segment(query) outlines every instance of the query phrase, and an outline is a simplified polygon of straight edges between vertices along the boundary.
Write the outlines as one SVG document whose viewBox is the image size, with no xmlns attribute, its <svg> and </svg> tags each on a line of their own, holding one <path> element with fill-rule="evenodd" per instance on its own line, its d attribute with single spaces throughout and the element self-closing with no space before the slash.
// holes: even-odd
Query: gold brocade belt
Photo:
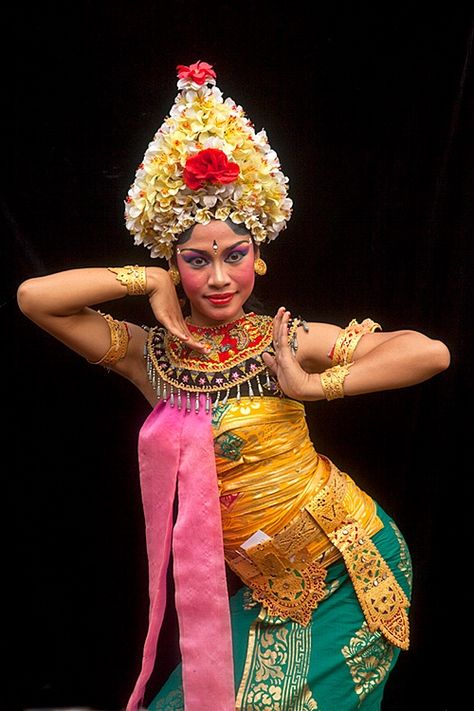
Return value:
<svg viewBox="0 0 474 711">
<path fill-rule="evenodd" d="M 342 557 L 346 566 L 365 617 L 371 631 L 379 630 L 392 644 L 407 650 L 409 641 L 409 628 L 407 612 L 409 601 L 371 538 L 383 525 L 379 518 L 367 510 L 376 505 L 354 483 L 347 474 L 340 472 L 332 462 L 322 457 L 330 468 L 329 476 L 324 486 L 305 504 L 291 521 L 279 531 L 268 537 L 262 530 L 256 533 L 257 543 L 248 547 L 225 552 L 226 561 L 231 568 L 252 591 L 253 598 L 264 606 L 270 615 L 290 618 L 305 626 L 309 623 L 313 611 L 326 595 L 325 580 L 329 564 Z"/>
</svg>

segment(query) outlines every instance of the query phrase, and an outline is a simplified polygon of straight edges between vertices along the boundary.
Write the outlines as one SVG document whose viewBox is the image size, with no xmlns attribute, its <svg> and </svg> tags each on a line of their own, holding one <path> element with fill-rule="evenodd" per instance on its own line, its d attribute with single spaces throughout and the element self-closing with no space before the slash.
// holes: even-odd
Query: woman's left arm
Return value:
<svg viewBox="0 0 474 711">
<path fill-rule="evenodd" d="M 408 330 L 400 333 L 390 334 L 373 333 L 364 335 L 354 355 L 353 363 L 344 382 L 344 395 L 352 395 L 406 387 L 420 383 L 447 369 L 450 363 L 450 352 L 444 343 L 430 338 L 420 332 Z M 383 339 L 384 334 L 392 337 Z"/>
<path fill-rule="evenodd" d="M 417 331 L 404 330 L 384 333 L 366 333 L 357 344 L 349 370 L 344 382 L 344 395 L 353 395 L 406 387 L 425 381 L 449 367 L 450 355 L 448 348 L 442 341 L 432 339 Z M 298 358 L 288 346 L 288 330 L 289 312 L 280 308 L 274 320 L 274 340 L 277 344 L 275 359 L 265 353 L 265 362 L 275 373 L 282 389 L 288 396 L 303 400 L 319 400 L 325 397 L 319 374 L 332 366 L 328 353 L 341 329 L 331 324 L 310 324 L 302 338 L 298 337 Z"/>
</svg>

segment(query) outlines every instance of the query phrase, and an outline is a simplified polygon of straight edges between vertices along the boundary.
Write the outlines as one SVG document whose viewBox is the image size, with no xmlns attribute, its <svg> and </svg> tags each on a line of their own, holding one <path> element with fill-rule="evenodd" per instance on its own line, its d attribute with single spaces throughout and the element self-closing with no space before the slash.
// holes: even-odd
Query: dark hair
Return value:
<svg viewBox="0 0 474 711">
<path fill-rule="evenodd" d="M 236 224 L 228 218 L 225 222 L 232 230 L 236 235 L 249 236 L 253 239 L 251 234 L 244 224 Z M 185 231 L 179 235 L 178 239 L 175 244 L 175 247 L 181 245 L 189 240 L 196 225 L 195 223 L 193 226 Z"/>
<path fill-rule="evenodd" d="M 262 301 L 253 292 L 243 305 L 244 312 L 251 311 L 258 314 L 266 315 L 266 310 Z M 177 287 L 177 291 L 183 313 L 187 317 L 191 312 L 189 301 L 183 289 L 181 283 Z M 244 224 L 236 224 L 228 218 L 225 222 L 232 230 L 237 235 L 250 236 L 255 246 L 253 239 L 251 234 Z M 183 244 L 189 240 L 196 225 L 193 225 L 192 227 L 180 234 L 175 244 L 175 247 Z M 175 261 L 175 252 L 173 255 L 173 261 Z"/>
</svg>

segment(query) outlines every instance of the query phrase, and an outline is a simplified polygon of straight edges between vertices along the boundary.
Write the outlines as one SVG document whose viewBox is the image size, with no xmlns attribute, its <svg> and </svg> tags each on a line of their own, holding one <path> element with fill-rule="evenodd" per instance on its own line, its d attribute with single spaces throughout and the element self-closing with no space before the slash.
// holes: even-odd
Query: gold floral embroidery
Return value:
<svg viewBox="0 0 474 711">
<path fill-rule="evenodd" d="M 283 680 L 284 676 L 282 666 L 287 664 L 287 644 L 288 630 L 284 627 L 273 632 L 267 629 L 263 631 L 260 637 L 260 653 L 256 665 L 255 678 L 257 682 L 262 681 Z"/>
<path fill-rule="evenodd" d="M 237 343 L 236 345 L 238 350 L 243 350 L 248 347 L 250 342 L 258 338 L 259 334 L 259 329 L 254 326 L 250 323 L 247 328 L 238 326 L 230 330 L 230 335 L 235 339 Z"/>
<path fill-rule="evenodd" d="M 292 619 L 305 626 L 309 624 L 313 612 L 325 595 L 324 581 L 328 570 L 316 563 L 312 563 L 300 570 L 290 568 L 281 576 L 261 576 L 249 581 L 249 585 L 253 590 L 253 597 L 260 602 L 267 609 L 269 614 Z"/>
<path fill-rule="evenodd" d="M 311 636 L 310 629 L 278 617 L 271 617 L 262 609 L 257 619 L 252 623 L 249 634 L 249 641 L 243 675 L 236 701 L 236 710 L 241 711 L 285 711 L 289 708 L 293 711 L 317 711 L 318 707 L 307 684 L 311 647 Z"/>
<path fill-rule="evenodd" d="M 371 632 L 365 621 L 362 626 L 351 639 L 347 645 L 342 648 L 341 652 L 345 658 L 355 686 L 355 692 L 359 698 L 359 705 L 374 688 L 383 681 L 390 669 L 394 655 L 394 648 L 379 631 Z"/>
<path fill-rule="evenodd" d="M 305 683 L 303 692 L 304 696 L 303 700 L 303 704 L 300 711 L 318 711 L 318 705 L 311 692 L 311 691 Z"/>
<path fill-rule="evenodd" d="M 257 315 L 252 312 L 237 320 L 231 328 L 225 326 L 209 327 L 197 327 L 191 324 L 190 329 L 194 337 L 210 346 L 211 350 L 209 354 L 205 354 L 192 350 L 177 337 L 167 331 L 165 338 L 165 343 L 170 364 L 179 368 L 185 364 L 189 368 L 200 372 L 221 371 L 237 366 L 247 359 L 260 353 L 272 340 L 273 321 L 271 316 Z M 228 342 L 223 345 L 224 340 Z"/>
</svg>

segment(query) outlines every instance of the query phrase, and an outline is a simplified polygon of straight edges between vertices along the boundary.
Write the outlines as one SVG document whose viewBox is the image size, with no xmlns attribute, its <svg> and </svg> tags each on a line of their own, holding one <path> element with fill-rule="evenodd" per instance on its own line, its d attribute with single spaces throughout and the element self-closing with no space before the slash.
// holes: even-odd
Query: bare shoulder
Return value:
<svg viewBox="0 0 474 711">
<path fill-rule="evenodd" d="M 300 327 L 296 328 L 296 335 L 298 347 L 296 357 L 301 366 L 308 372 L 321 372 L 330 366 L 331 362 L 330 353 L 341 329 L 339 325 L 321 322 L 303 321 Z"/>
</svg>

